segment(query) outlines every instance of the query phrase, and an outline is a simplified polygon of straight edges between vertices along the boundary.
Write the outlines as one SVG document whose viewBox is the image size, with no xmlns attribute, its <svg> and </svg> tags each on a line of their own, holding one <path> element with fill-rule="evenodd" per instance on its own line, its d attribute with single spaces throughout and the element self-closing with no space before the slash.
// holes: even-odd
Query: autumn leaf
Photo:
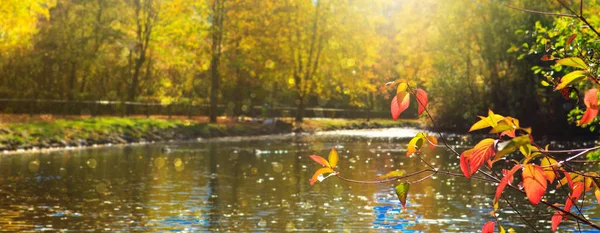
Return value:
<svg viewBox="0 0 600 233">
<path fill-rule="evenodd" d="M 406 203 L 408 192 L 410 185 L 411 184 L 405 183 L 400 183 L 395 187 L 395 191 L 404 210 L 405 208 L 406 210 Z"/>
<path fill-rule="evenodd" d="M 313 175 L 310 181 L 310 185 L 312 186 L 318 179 L 319 175 L 321 175 L 325 173 L 333 173 L 333 170 L 331 168 L 327 167 L 323 168 L 321 168 L 316 171 Z"/>
<path fill-rule="evenodd" d="M 547 179 L 550 183 L 553 183 L 554 180 L 556 176 L 555 170 L 557 169 L 554 166 L 550 167 L 547 166 L 554 165 L 556 166 L 558 163 L 555 159 L 548 157 L 546 157 L 542 159 L 540 164 L 543 168 L 544 166 L 544 173 Z"/>
<path fill-rule="evenodd" d="M 546 190 L 547 186 L 547 180 L 544 174 L 544 170 L 540 166 L 532 164 L 525 165 L 522 173 L 523 183 L 524 188 L 527 196 L 529 200 L 533 205 L 537 205 L 540 201 Z"/>
<path fill-rule="evenodd" d="M 579 182 L 583 180 L 583 177 L 576 173 L 571 173 L 564 171 L 564 178 L 561 179 L 557 185 L 557 189 L 567 184 L 572 188 L 574 183 L 577 182 Z"/>
<path fill-rule="evenodd" d="M 416 97 L 418 105 L 418 115 L 421 115 L 424 111 L 428 103 L 428 95 L 424 90 L 420 89 L 416 89 Z"/>
<path fill-rule="evenodd" d="M 577 34 L 574 34 L 572 35 L 568 38 L 566 42 L 566 46 L 569 46 L 577 36 Z"/>
<path fill-rule="evenodd" d="M 555 58 L 551 55 L 545 54 L 547 55 L 545 55 L 540 59 L 543 61 L 553 60 Z"/>
<path fill-rule="evenodd" d="M 495 222 L 490 221 L 484 224 L 482 229 L 482 233 L 494 233 L 495 223 Z"/>
<path fill-rule="evenodd" d="M 399 94 L 405 92 L 406 92 L 407 88 L 408 88 L 408 84 L 405 82 L 403 82 L 399 84 L 397 88 L 397 94 Z"/>
<path fill-rule="evenodd" d="M 484 139 L 477 144 L 475 146 L 472 150 L 468 150 L 462 153 L 460 157 L 460 161 L 461 169 L 467 178 L 474 174 L 485 162 L 489 160 L 494 156 L 495 152 L 494 146 L 496 140 L 487 138 L 489 139 Z"/>
<path fill-rule="evenodd" d="M 596 198 L 598 203 L 600 204 L 600 188 L 596 187 L 594 194 Z"/>
<path fill-rule="evenodd" d="M 425 133 L 419 132 L 415 137 L 410 140 L 407 146 L 407 156 L 409 156 L 418 151 L 423 145 L 425 143 L 429 144 L 430 148 L 433 149 L 438 143 L 437 139 L 433 136 L 429 136 Z"/>
<path fill-rule="evenodd" d="M 576 57 L 571 57 L 567 58 L 564 58 L 556 61 L 557 63 L 561 65 L 573 67 L 581 69 L 588 69 L 588 67 L 586 63 L 580 58 Z"/>
<path fill-rule="evenodd" d="M 462 172 L 464 173 L 465 177 L 470 178 L 471 174 L 472 175 L 469 168 L 469 164 L 468 159 L 471 155 L 473 151 L 473 149 L 468 149 L 470 150 L 466 150 L 460 154 L 460 167 Z"/>
<path fill-rule="evenodd" d="M 492 128 L 496 127 L 498 122 L 505 118 L 501 115 L 495 114 L 492 110 L 488 110 L 488 115 L 487 117 L 479 116 L 480 120 L 473 125 L 472 126 L 469 131 L 469 132 L 489 127 L 493 127 Z"/>
<path fill-rule="evenodd" d="M 592 121 L 598 114 L 599 109 L 598 104 L 598 89 L 593 88 L 587 91 L 584 97 L 584 103 L 587 108 L 579 122 L 578 125 L 583 125 L 588 123 Z"/>
<path fill-rule="evenodd" d="M 560 211 L 556 211 L 553 215 L 551 219 L 551 223 L 552 231 L 556 231 L 556 230 L 558 226 L 562 220 L 563 217 L 561 212 Z"/>
<path fill-rule="evenodd" d="M 561 78 L 561 82 L 558 84 L 554 90 L 559 90 L 564 88 L 568 85 L 574 82 L 584 81 L 587 74 L 585 71 L 580 70 L 576 70 L 576 71 L 571 72 Z"/>
<path fill-rule="evenodd" d="M 397 94 L 392 100 L 391 103 L 391 110 L 392 116 L 394 120 L 397 120 L 401 113 L 409 107 L 410 102 L 410 98 L 408 92 L 404 92 L 404 94 L 399 96 L 401 101 L 400 102 Z"/>
<path fill-rule="evenodd" d="M 570 212 L 570 210 L 574 202 L 580 197 L 583 192 L 585 184 L 581 182 L 578 182 L 573 184 L 573 187 L 570 194 L 566 201 L 564 209 L 565 211 Z"/>
<path fill-rule="evenodd" d="M 325 167 L 331 168 L 331 167 L 328 161 L 323 158 L 323 157 L 315 155 L 309 155 L 309 156 L 311 159 Z"/>
<path fill-rule="evenodd" d="M 503 177 L 497 187 L 495 196 L 494 201 L 496 204 L 500 196 L 505 188 L 507 184 L 511 184 L 514 178 L 514 173 L 522 167 L 520 164 L 512 167 L 512 169 L 508 171 L 506 171 Z"/>
<path fill-rule="evenodd" d="M 330 151 L 328 159 L 330 167 L 334 170 L 337 164 L 339 159 L 337 151 L 336 152 L 335 147 L 332 147 L 331 151 Z"/>
</svg>

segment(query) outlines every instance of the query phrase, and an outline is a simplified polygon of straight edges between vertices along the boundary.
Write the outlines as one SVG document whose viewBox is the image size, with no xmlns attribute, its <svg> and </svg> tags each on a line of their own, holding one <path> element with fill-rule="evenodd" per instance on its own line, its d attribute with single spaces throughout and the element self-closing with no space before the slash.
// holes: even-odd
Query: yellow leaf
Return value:
<svg viewBox="0 0 600 233">
<path fill-rule="evenodd" d="M 401 93 L 406 91 L 408 86 L 408 84 L 404 82 L 403 82 L 399 84 L 397 89 L 397 93 Z"/>
<path fill-rule="evenodd" d="M 490 127 L 496 127 L 498 122 L 504 119 L 504 116 L 496 114 L 491 110 L 489 110 L 488 113 L 488 117 L 485 117 L 479 116 L 480 120 L 473 125 L 470 129 L 469 132 L 476 130 L 485 128 Z"/>
<path fill-rule="evenodd" d="M 556 61 L 557 63 L 562 65 L 567 66 L 583 69 L 588 69 L 588 67 L 586 63 L 581 59 L 577 57 L 571 57 L 567 58 L 564 58 Z"/>
<path fill-rule="evenodd" d="M 555 90 L 559 90 L 564 88 L 568 85 L 574 82 L 578 82 L 584 80 L 587 74 L 586 72 L 580 70 L 576 70 L 566 75 L 561 78 L 561 83 L 559 83 L 555 89 Z"/>
<path fill-rule="evenodd" d="M 334 147 L 333 146 L 329 154 L 328 160 L 331 167 L 333 169 L 335 168 L 339 159 L 338 154 Z"/>
<path fill-rule="evenodd" d="M 548 166 L 557 164 L 557 162 L 555 159 L 548 157 L 546 157 L 541 160 L 541 166 L 544 167 L 544 172 L 546 177 L 550 183 L 554 183 L 553 182 L 556 176 L 555 171 L 556 168 L 552 167 L 545 167 Z"/>
<path fill-rule="evenodd" d="M 403 171 L 395 170 L 397 171 L 392 171 L 386 174 L 387 175 L 379 176 L 378 179 L 386 179 L 395 177 L 399 177 L 404 176 L 404 172 Z"/>
<path fill-rule="evenodd" d="M 318 169 L 313 175 L 313 176 L 310 181 L 310 185 L 312 186 L 318 179 L 319 175 L 321 175 L 325 173 L 333 173 L 333 171 L 332 169 L 328 167 L 323 167 L 325 168 Z"/>
</svg>

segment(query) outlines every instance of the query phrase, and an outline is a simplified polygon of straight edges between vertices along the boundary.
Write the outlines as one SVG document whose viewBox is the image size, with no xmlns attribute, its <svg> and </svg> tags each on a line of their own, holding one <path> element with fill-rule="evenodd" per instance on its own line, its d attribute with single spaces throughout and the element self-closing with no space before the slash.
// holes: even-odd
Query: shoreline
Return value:
<svg viewBox="0 0 600 233">
<path fill-rule="evenodd" d="M 269 122 L 233 122 L 213 124 L 183 120 L 172 120 L 148 118 L 110 118 L 70 119 L 61 119 L 49 122 L 31 122 L 0 125 L 0 150 L 4 155 L 28 153 L 47 153 L 55 151 L 73 150 L 120 146 L 139 145 L 169 142 L 179 142 L 236 137 L 244 137 L 295 134 L 313 134 L 324 131 L 393 128 L 404 127 L 423 128 L 418 120 L 404 120 L 394 121 L 386 119 L 373 119 L 368 122 L 364 120 L 336 119 L 308 119 L 301 123 L 289 122 L 277 120 Z"/>
</svg>

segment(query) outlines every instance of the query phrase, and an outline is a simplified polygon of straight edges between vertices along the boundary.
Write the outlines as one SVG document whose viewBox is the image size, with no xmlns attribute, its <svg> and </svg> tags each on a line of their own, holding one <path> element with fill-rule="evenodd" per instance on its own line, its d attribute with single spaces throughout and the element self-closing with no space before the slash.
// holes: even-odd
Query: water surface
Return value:
<svg viewBox="0 0 600 233">
<path fill-rule="evenodd" d="M 179 231 L 283 232 L 288 231 L 321 232 L 387 232 L 393 230 L 405 232 L 479 232 L 485 222 L 494 220 L 491 216 L 491 203 L 495 187 L 479 181 L 439 175 L 410 187 L 407 210 L 402 210 L 393 191 L 394 184 L 367 185 L 347 183 L 332 177 L 311 187 L 308 180 L 320 166 L 308 158 L 309 153 L 325 156 L 334 145 L 340 153 L 339 172 L 348 178 L 368 180 L 397 169 L 409 172 L 425 168 L 416 157 L 406 158 L 405 146 L 410 136 L 416 133 L 411 129 L 329 132 L 313 136 L 274 136 L 249 139 L 224 139 L 194 142 L 96 148 L 55 152 L 6 155 L 0 157 L 0 231 L 136 231 L 140 232 Z M 509 200 L 519 207 L 524 217 L 543 232 L 549 232 L 551 210 L 541 206 L 533 208 L 522 195 L 517 194 Z M 435 166 L 458 173 L 458 158 L 441 148 L 425 151 L 425 158 Z M 519 232 L 529 232 L 525 225 L 502 201 L 499 222 L 507 228 L 512 226 Z M 588 193 L 584 205 L 586 217 L 600 221 L 600 210 L 592 194 Z M 562 231 L 574 231 L 579 227 L 571 221 L 559 226 Z M 458 137 L 452 144 L 463 144 L 456 149 L 463 151 L 467 144 Z M 548 194 L 546 198 L 553 199 L 556 195 Z"/>
</svg>

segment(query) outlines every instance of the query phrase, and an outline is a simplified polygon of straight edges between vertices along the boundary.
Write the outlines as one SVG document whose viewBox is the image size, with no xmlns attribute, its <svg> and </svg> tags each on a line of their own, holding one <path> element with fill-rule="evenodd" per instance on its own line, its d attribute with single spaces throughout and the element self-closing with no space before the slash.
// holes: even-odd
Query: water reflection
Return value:
<svg viewBox="0 0 600 233">
<path fill-rule="evenodd" d="M 307 231 L 362 232 L 399 230 L 403 232 L 478 232 L 484 222 L 491 220 L 491 199 L 496 187 L 464 178 L 440 176 L 411 186 L 406 211 L 402 210 L 393 192 L 394 184 L 370 185 L 350 184 L 331 178 L 312 187 L 307 182 L 318 167 L 307 155 L 312 154 L 326 155 L 332 146 L 337 146 L 341 158 L 338 166 L 344 175 L 353 179 L 372 179 L 393 170 L 415 171 L 422 167 L 415 158 L 406 158 L 404 147 L 407 139 L 378 137 L 331 136 L 273 137 L 268 140 L 216 141 L 211 142 L 107 148 L 37 154 L 11 155 L 0 157 L 0 226 L 2 231 L 162 231 L 215 231 L 262 232 Z M 543 231 L 547 230 L 550 211 L 543 207 L 531 208 L 520 195 L 511 201 L 522 206 L 524 214 Z M 440 149 L 426 152 L 426 158 L 437 165 L 456 168 L 459 160 Z M 525 225 L 507 209 L 498 216 L 503 226 L 526 232 Z M 600 219 L 597 204 L 593 198 L 586 198 L 585 208 L 589 218 Z M 572 222 L 561 225 L 561 229 L 576 229 Z"/>
</svg>

